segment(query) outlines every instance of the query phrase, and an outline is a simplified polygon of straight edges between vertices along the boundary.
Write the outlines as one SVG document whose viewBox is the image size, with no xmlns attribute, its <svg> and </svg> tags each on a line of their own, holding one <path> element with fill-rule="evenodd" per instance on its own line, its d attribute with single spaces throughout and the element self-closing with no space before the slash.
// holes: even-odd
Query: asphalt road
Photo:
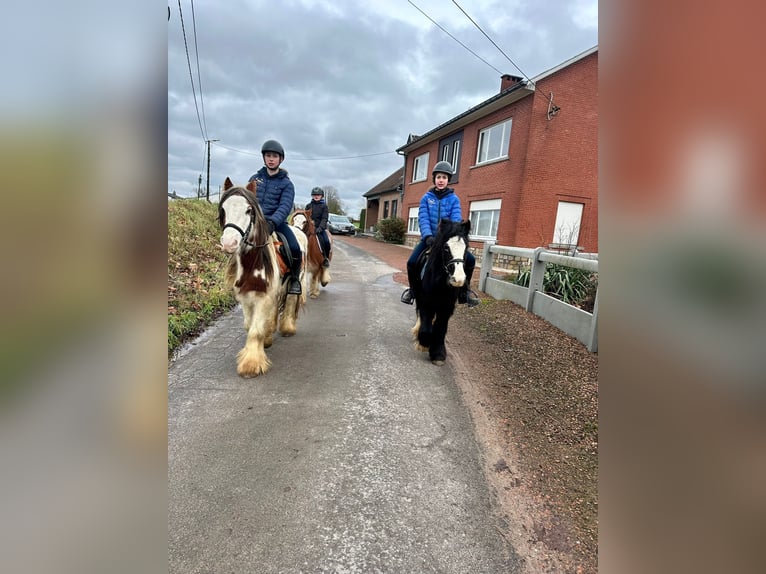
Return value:
<svg viewBox="0 0 766 574">
<path fill-rule="evenodd" d="M 170 365 L 168 397 L 168 517 L 169 569 L 170 573 L 431 573 L 490 574 L 520 572 L 516 555 L 501 534 L 493 502 L 480 466 L 480 454 L 469 417 L 448 367 L 433 366 L 424 353 L 415 352 L 410 337 L 415 308 L 399 303 L 402 287 L 391 280 L 394 269 L 350 244 L 338 240 L 331 269 L 333 279 L 317 300 L 309 300 L 293 338 L 277 337 L 268 353 L 273 365 L 267 375 L 247 380 L 236 374 L 236 355 L 246 339 L 239 307 L 222 318 Z"/>
</svg>

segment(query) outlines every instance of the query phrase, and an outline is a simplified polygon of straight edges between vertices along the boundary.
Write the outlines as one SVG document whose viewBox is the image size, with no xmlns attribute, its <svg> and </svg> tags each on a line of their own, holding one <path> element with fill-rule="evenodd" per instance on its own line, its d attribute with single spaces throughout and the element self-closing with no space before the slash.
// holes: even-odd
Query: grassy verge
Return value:
<svg viewBox="0 0 766 574">
<path fill-rule="evenodd" d="M 228 257 L 221 252 L 218 243 L 220 232 L 217 221 L 217 206 L 204 200 L 178 200 L 168 202 L 168 356 L 190 339 L 198 334 L 215 318 L 235 305 L 233 294 L 223 286 L 223 271 Z"/>
</svg>

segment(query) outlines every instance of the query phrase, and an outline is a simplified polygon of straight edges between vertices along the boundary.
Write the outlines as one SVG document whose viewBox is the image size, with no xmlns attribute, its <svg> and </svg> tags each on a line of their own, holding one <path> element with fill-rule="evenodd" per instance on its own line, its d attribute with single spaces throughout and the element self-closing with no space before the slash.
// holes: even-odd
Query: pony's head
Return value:
<svg viewBox="0 0 766 574">
<path fill-rule="evenodd" d="M 268 239 L 268 226 L 256 198 L 256 183 L 251 181 L 244 187 L 234 185 L 227 176 L 224 185 L 224 191 L 219 204 L 218 215 L 219 223 L 222 229 L 220 244 L 223 251 L 230 254 L 236 252 L 241 245 L 248 247 L 265 244 Z"/>
<path fill-rule="evenodd" d="M 456 288 L 464 285 L 466 278 L 464 267 L 465 253 L 468 247 L 468 237 L 470 230 L 470 220 L 456 222 L 443 218 L 439 223 L 434 241 L 431 247 L 430 259 L 431 267 L 436 273 L 440 269 L 444 271 L 448 285 Z"/>
<path fill-rule="evenodd" d="M 294 213 L 292 217 L 292 225 L 300 229 L 308 236 L 314 233 L 314 226 L 313 221 L 310 216 L 310 210 L 299 210 Z"/>
</svg>

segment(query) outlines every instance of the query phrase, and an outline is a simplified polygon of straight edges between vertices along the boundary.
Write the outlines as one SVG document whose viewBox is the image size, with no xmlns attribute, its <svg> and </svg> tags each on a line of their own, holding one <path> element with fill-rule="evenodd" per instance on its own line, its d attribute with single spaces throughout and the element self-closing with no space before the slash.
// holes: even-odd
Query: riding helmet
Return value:
<svg viewBox="0 0 766 574">
<path fill-rule="evenodd" d="M 324 190 L 320 187 L 314 187 L 311 191 L 311 195 L 319 195 L 323 197 L 324 197 Z"/>
<path fill-rule="evenodd" d="M 283 146 L 279 142 L 275 140 L 267 140 L 262 147 L 261 153 L 271 152 L 276 153 L 281 156 L 282 160 L 284 161 L 285 154 Z"/>
<path fill-rule="evenodd" d="M 454 174 L 454 172 L 450 163 L 446 161 L 438 161 L 435 165 L 432 171 L 432 178 L 435 177 L 436 173 L 444 173 L 448 175 L 448 182 Z"/>
</svg>

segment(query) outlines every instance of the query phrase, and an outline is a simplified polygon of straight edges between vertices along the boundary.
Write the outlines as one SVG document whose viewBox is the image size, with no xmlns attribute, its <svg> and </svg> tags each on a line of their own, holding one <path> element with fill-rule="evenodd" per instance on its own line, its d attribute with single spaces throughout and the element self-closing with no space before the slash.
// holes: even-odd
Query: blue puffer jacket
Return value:
<svg viewBox="0 0 766 574">
<path fill-rule="evenodd" d="M 288 172 L 281 167 L 275 176 L 270 176 L 265 166 L 250 177 L 250 181 L 255 181 L 257 186 L 257 199 L 266 219 L 272 221 L 276 227 L 285 221 L 292 210 L 295 195 L 294 186 L 288 176 Z"/>
<path fill-rule="evenodd" d="M 418 219 L 419 226 L 422 238 L 435 235 L 440 220 L 444 218 L 454 221 L 462 221 L 462 213 L 460 200 L 458 196 L 454 194 L 454 189 L 447 187 L 441 193 L 437 192 L 436 188 L 429 189 L 424 195 L 420 202 L 419 208 Z"/>
</svg>

